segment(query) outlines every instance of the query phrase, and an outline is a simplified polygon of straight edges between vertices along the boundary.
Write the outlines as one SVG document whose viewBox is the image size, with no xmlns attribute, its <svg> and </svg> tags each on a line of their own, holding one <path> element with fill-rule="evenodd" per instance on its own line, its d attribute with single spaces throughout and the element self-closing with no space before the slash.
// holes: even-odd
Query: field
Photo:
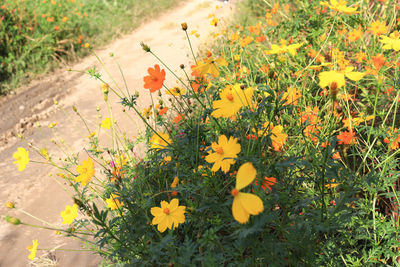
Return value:
<svg viewBox="0 0 400 267">
<path fill-rule="evenodd" d="M 85 71 L 89 77 L 97 81 L 109 109 L 108 116 L 99 119 L 96 127 L 90 128 L 75 106 L 74 111 L 87 128 L 87 146 L 84 154 L 70 153 L 62 160 L 52 157 L 52 152 L 30 143 L 16 151 L 13 156 L 20 172 L 29 164 L 45 163 L 56 167 L 59 180 L 68 183 L 75 196 L 60 214 L 65 227 L 57 229 L 61 234 L 83 238 L 91 249 L 103 257 L 104 265 L 179 266 L 400 266 L 399 191 L 400 114 L 399 110 L 400 80 L 399 72 L 400 60 L 399 5 L 397 0 L 363 1 L 289 1 L 245 0 L 238 3 L 234 22 L 226 26 L 212 13 L 206 22 L 218 28 L 208 49 L 199 55 L 193 51 L 191 41 L 195 35 L 194 26 L 181 21 L 182 35 L 188 41 L 191 64 L 182 64 L 176 72 L 146 41 L 141 43 L 144 52 L 158 60 L 157 64 L 144 66 L 143 88 L 130 90 L 127 83 L 119 84 L 110 76 L 107 65 Z M 144 126 L 137 136 L 123 132 L 110 106 L 110 99 L 118 98 L 123 112 L 141 119 Z M 35 259 L 40 240 L 33 240 L 29 257 Z M 153 103 L 145 108 L 138 105 L 144 94 Z M 13 224 L 28 224 L 8 215 L 5 220 Z M 30 162 L 30 152 L 40 156 L 41 162 Z M 99 132 L 108 132 L 107 146 Z M 16 209 L 14 202 L 6 202 L 7 208 Z M 91 45 L 85 51 L 97 56 Z M 172 77 L 176 82 L 173 86 L 165 80 Z M 144 147 L 145 153 L 136 153 Z"/>
<path fill-rule="evenodd" d="M 123 34 L 128 32 L 137 27 L 146 19 L 167 9 L 179 2 L 178 0 L 141 1 L 131 0 L 106 0 L 102 1 L 88 0 L 17 0 L 4 0 L 0 6 L 0 95 L 12 92 L 15 88 L 28 81 L 59 66 L 65 66 L 67 62 L 78 59 L 87 53 L 83 46 L 87 43 L 94 45 L 102 45 Z"/>
</svg>

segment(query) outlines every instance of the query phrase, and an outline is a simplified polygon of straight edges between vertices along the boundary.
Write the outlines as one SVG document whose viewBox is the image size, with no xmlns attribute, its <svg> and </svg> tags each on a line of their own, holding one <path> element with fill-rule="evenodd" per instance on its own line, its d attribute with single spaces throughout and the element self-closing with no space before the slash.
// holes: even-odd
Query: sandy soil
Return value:
<svg viewBox="0 0 400 267">
<path fill-rule="evenodd" d="M 81 152 L 79 157 L 87 157 L 82 148 L 87 146 L 87 130 L 72 110 L 72 105 L 76 106 L 82 116 L 86 119 L 91 131 L 98 131 L 101 118 L 98 118 L 98 113 L 105 117 L 109 116 L 100 87 L 100 82 L 80 73 L 67 71 L 63 69 L 32 83 L 24 89 L 20 89 L 17 94 L 0 100 L 0 203 L 13 200 L 17 206 L 54 225 L 62 226 L 60 213 L 67 205 L 72 205 L 71 192 L 62 188 L 63 182 L 55 183 L 57 170 L 46 165 L 30 163 L 23 172 L 18 172 L 11 155 L 21 146 L 27 148 L 29 142 L 38 147 L 46 147 L 54 160 L 62 159 L 66 152 Z M 117 82 L 123 86 L 123 81 L 117 67 L 109 55 L 111 51 L 124 71 L 131 94 L 137 90 L 140 94 L 138 106 L 147 107 L 151 102 L 149 94 L 143 87 L 143 78 L 147 73 L 147 68 L 159 62 L 155 58 L 141 49 L 139 42 L 143 41 L 175 71 L 181 76 L 179 65 L 183 63 L 188 66 L 191 61 L 190 52 L 184 33 L 181 29 L 180 22 L 187 22 L 189 26 L 188 32 L 195 30 L 200 34 L 200 38 L 191 37 L 195 51 L 210 38 L 210 34 L 218 29 L 210 25 L 209 13 L 221 19 L 225 18 L 230 14 L 232 4 L 227 4 L 214 0 L 192 0 L 151 21 L 96 53 L 102 58 Z M 1 220 L 0 225 L 0 267 L 29 266 L 27 246 L 31 244 L 33 239 L 39 239 L 39 248 L 48 249 L 56 248 L 67 249 L 81 249 L 80 241 L 65 238 L 51 231 L 21 226 L 12 226 Z M 56 250 L 47 257 L 43 256 L 47 251 L 38 251 L 38 255 L 43 261 L 49 258 L 57 261 L 59 266 L 97 266 L 101 258 L 86 251 L 74 251 Z M 121 129 L 130 137 L 135 136 L 143 127 L 133 112 L 128 112 L 131 119 L 124 114 L 118 99 L 110 97 L 114 117 Z M 16 216 L 25 222 L 41 225 L 38 221 L 13 210 L 9 210 L 1 203 L 0 212 L 2 216 L 6 214 Z M 75 70 L 86 70 L 96 65 L 101 69 L 95 57 L 91 56 L 70 67 Z M 172 75 L 167 73 L 167 85 L 172 86 L 176 85 Z M 100 135 L 102 140 L 111 140 L 104 129 Z M 19 131 L 23 133 L 25 140 L 17 140 L 16 135 Z M 39 156 L 30 151 L 31 160 L 40 160 Z M 55 128 L 49 129 L 47 125 L 53 122 L 59 122 Z M 54 99 L 59 101 L 59 105 L 54 105 Z M 104 74 L 105 79 L 111 83 L 110 79 Z M 96 111 L 96 106 L 100 106 L 100 112 Z M 223 8 L 215 9 L 216 4 Z M 222 27 L 222 20 L 218 27 Z"/>
</svg>

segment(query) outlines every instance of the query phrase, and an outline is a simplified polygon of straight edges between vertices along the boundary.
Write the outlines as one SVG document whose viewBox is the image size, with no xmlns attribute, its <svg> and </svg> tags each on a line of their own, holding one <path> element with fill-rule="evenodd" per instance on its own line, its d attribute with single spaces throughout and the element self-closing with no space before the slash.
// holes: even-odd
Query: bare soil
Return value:
<svg viewBox="0 0 400 267">
<path fill-rule="evenodd" d="M 85 119 L 91 131 L 99 131 L 100 116 L 109 117 L 100 87 L 100 82 L 78 72 L 69 72 L 65 69 L 61 69 L 18 90 L 16 94 L 0 99 L 0 202 L 14 201 L 17 207 L 59 227 L 64 227 L 60 213 L 68 205 L 72 205 L 72 194 L 65 182 L 56 176 L 57 170 L 45 164 L 29 163 L 24 172 L 18 172 L 12 154 L 20 147 L 28 148 L 28 143 L 40 148 L 46 147 L 54 161 L 60 161 L 69 153 L 80 152 L 79 157 L 83 159 L 88 158 L 83 147 L 88 147 L 87 140 L 88 130 L 72 110 L 72 105 L 76 106 L 79 112 Z M 138 103 L 140 110 L 150 105 L 151 99 L 148 91 L 143 88 L 143 78 L 147 73 L 147 68 L 159 63 L 154 57 L 142 50 L 139 44 L 142 40 L 180 76 L 179 64 L 190 66 L 191 61 L 189 46 L 179 23 L 187 22 L 189 26 L 188 32 L 196 30 L 200 37 L 191 36 L 192 43 L 197 53 L 202 44 L 210 40 L 212 32 L 220 31 L 219 27 L 223 27 L 223 19 L 229 15 L 232 8 L 232 3 L 227 4 L 214 0 L 190 0 L 169 12 L 146 23 L 138 29 L 96 52 L 102 59 L 117 83 L 123 86 L 123 80 L 114 61 L 116 59 L 123 69 L 130 93 L 140 92 Z M 39 249 L 47 249 L 38 251 L 35 266 L 51 266 L 45 262 L 57 262 L 57 266 L 97 266 L 101 261 L 100 257 L 87 251 L 73 251 L 83 249 L 80 241 L 58 235 L 53 231 L 13 225 L 0 221 L 0 267 L 29 266 L 27 246 L 35 239 L 39 239 Z M 110 95 L 110 101 L 113 115 L 122 131 L 129 137 L 136 136 L 143 126 L 132 111 L 123 112 L 120 100 Z M 94 66 L 105 73 L 93 55 L 70 67 L 74 70 L 86 70 Z M 44 225 L 40 222 L 15 210 L 9 210 L 1 203 L 0 214 L 15 216 L 28 223 Z M 107 132 L 101 129 L 100 136 L 104 146 L 109 145 L 111 139 Z M 221 20 L 217 28 L 211 26 L 209 16 L 212 13 Z M 172 75 L 167 73 L 166 83 L 170 86 L 175 86 L 175 81 Z M 30 149 L 30 157 L 32 161 L 44 161 Z M 47 128 L 48 124 L 57 122 L 57 126 L 52 129 Z M 17 139 L 17 133 L 22 133 L 24 140 Z M 109 77 L 103 75 L 105 80 L 112 83 Z M 109 56 L 110 51 L 114 53 L 114 58 Z M 58 105 L 54 105 L 54 100 L 58 100 Z M 53 250 L 49 255 L 47 250 Z"/>
</svg>

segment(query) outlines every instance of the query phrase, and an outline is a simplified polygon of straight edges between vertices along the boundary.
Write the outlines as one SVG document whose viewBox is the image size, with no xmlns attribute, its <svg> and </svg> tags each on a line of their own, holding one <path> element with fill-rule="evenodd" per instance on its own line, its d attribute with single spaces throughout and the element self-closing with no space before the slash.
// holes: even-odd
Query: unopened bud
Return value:
<svg viewBox="0 0 400 267">
<path fill-rule="evenodd" d="M 5 219 L 8 223 L 15 225 L 17 225 L 21 224 L 21 221 L 17 218 L 9 216 L 6 216 Z"/>
<path fill-rule="evenodd" d="M 183 23 L 181 23 L 182 30 L 186 31 L 188 27 L 187 23 L 185 22 Z"/>
<path fill-rule="evenodd" d="M 76 112 L 77 112 L 77 110 L 76 106 L 72 106 L 73 111 Z"/>
<path fill-rule="evenodd" d="M 5 206 L 10 209 L 11 209 L 15 208 L 15 206 L 13 202 L 11 202 L 9 201 L 5 203 Z"/>
<path fill-rule="evenodd" d="M 140 43 L 140 44 L 142 48 L 145 52 L 150 52 L 151 51 L 149 46 L 147 45 L 143 42 Z"/>
</svg>

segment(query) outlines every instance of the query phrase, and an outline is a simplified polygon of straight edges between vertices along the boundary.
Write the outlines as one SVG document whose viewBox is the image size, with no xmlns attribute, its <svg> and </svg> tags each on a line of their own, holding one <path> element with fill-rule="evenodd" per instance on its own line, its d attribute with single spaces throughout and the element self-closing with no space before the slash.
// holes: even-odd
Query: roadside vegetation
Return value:
<svg viewBox="0 0 400 267">
<path fill-rule="evenodd" d="M 86 43 L 99 46 L 108 43 L 113 39 L 136 28 L 145 20 L 177 4 L 181 0 L 151 0 L 147 1 L 127 0 L 105 0 L 101 1 L 89 0 L 4 0 L 0 5 L 0 94 L 6 94 L 13 90 L 23 83 L 69 61 L 74 60 L 85 55 L 87 50 L 83 49 Z"/>
<path fill-rule="evenodd" d="M 146 126 L 140 135 L 134 138 L 120 132 L 117 119 L 110 115 L 98 122 L 98 128 L 88 129 L 88 147 L 83 162 L 73 153 L 62 162 L 51 156 L 51 151 L 31 144 L 25 148 L 20 147 L 13 157 L 21 172 L 29 162 L 29 153 L 39 153 L 45 163 L 57 166 L 60 179 L 69 183 L 76 195 L 59 216 L 66 228 L 56 229 L 67 235 L 83 237 L 90 235 L 88 246 L 105 257 L 105 262 L 149 266 L 398 266 L 400 262 L 399 196 L 400 192 L 399 147 L 400 43 L 398 6 L 396 1 L 286 1 L 248 0 L 240 5 L 238 21 L 224 28 L 215 16 L 208 21 L 220 29 L 213 45 L 205 54 L 194 54 L 192 65 L 182 65 L 180 74 L 176 75 L 153 49 L 142 42 L 143 51 L 160 59 L 159 64 L 142 67 L 148 69 L 148 75 L 143 77 L 144 89 L 140 92 L 128 92 L 124 85 L 114 84 L 104 70 L 90 69 L 89 76 L 98 80 L 107 102 L 110 94 L 118 95 L 126 112 L 140 116 Z M 144 91 L 152 95 L 153 105 L 143 110 L 136 105 Z M 112 147 L 104 147 L 98 131 L 110 131 Z M 194 25 L 182 24 L 182 36 L 189 37 Z M 178 86 L 170 86 L 164 82 L 167 75 L 177 78 Z M 20 221 L 13 212 L 6 220 L 15 224 L 30 224 Z M 148 148 L 144 156 L 135 153 L 136 147 L 143 144 Z M 40 241 L 34 240 L 30 249 L 32 259 Z M 7 202 L 11 209 L 19 209 L 11 202 Z"/>
</svg>

